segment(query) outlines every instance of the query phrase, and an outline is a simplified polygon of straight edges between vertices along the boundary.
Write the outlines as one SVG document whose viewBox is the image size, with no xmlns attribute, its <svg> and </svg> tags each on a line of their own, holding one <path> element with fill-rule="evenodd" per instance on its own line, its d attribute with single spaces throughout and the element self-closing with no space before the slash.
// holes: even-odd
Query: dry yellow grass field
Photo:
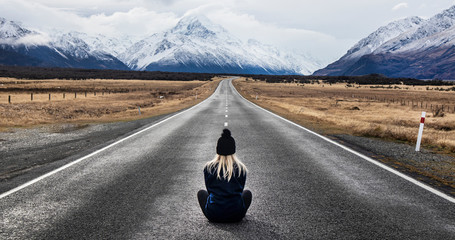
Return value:
<svg viewBox="0 0 455 240">
<path fill-rule="evenodd" d="M 7 78 L 0 78 L 0 130 L 5 130 L 11 127 L 29 127 L 43 124 L 66 123 L 107 122 L 139 119 L 174 112 L 196 104 L 209 96 L 215 89 L 221 79 L 217 78 L 212 81 L 168 81 L 146 80 L 102 80 L 98 79 L 86 80 L 23 80 Z"/>
<path fill-rule="evenodd" d="M 344 133 L 385 138 L 412 142 L 416 141 L 422 111 L 427 111 L 425 126 L 423 144 L 440 148 L 455 153 L 455 94 L 452 92 L 429 90 L 424 87 L 391 86 L 391 89 L 383 89 L 370 86 L 356 86 L 348 87 L 344 84 L 310 84 L 268 83 L 243 79 L 235 80 L 236 87 L 249 99 L 280 113 L 289 115 L 293 120 L 302 121 L 327 133 Z"/>
</svg>

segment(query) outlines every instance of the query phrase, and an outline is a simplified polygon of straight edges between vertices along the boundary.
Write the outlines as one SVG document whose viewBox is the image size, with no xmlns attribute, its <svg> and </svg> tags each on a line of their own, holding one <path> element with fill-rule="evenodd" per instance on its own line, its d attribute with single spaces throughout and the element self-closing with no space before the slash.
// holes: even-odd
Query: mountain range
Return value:
<svg viewBox="0 0 455 240">
<path fill-rule="evenodd" d="M 242 74 L 294 74 L 331 76 L 350 75 L 382 74 L 391 77 L 403 77 L 425 79 L 455 79 L 455 5 L 430 18 L 411 17 L 395 21 L 381 27 L 353 46 L 338 60 L 321 69 L 322 64 L 310 56 L 287 52 L 255 40 L 242 41 L 231 34 L 221 26 L 213 23 L 204 16 L 185 16 L 171 29 L 139 39 L 128 36 L 113 38 L 101 35 L 92 36 L 84 33 L 54 31 L 45 33 L 28 29 L 15 22 L 0 18 L 0 64 L 9 65 L 129 70 L 148 71 L 164 71 Z"/>
<path fill-rule="evenodd" d="M 350 49 L 340 59 L 324 68 L 315 72 L 314 75 L 327 75 L 331 76 L 350 75 L 364 75 L 374 73 L 383 74 L 389 77 L 408 77 L 422 79 L 455 79 L 455 6 L 450 8 L 426 20 L 416 17 L 411 17 L 393 22 L 379 29 L 360 41 Z"/>
<path fill-rule="evenodd" d="M 0 64 L 8 65 L 54 67 L 88 68 L 97 69 L 127 69 L 129 68 L 115 57 L 105 52 L 93 50 L 82 39 L 75 37 L 70 33 L 60 34 L 57 36 L 51 36 L 24 28 L 15 22 L 0 18 Z"/>
<path fill-rule="evenodd" d="M 221 26 L 213 23 L 204 16 L 186 16 L 180 20 L 176 26 L 164 32 L 154 34 L 143 39 L 137 40 L 127 36 L 120 38 L 112 38 L 101 35 L 92 36 L 78 32 L 63 32 L 57 31 L 46 33 L 30 30 L 15 22 L 0 18 L 0 64 L 9 65 L 42 66 L 101 69 L 127 69 L 144 71 L 204 72 L 208 73 L 249 74 L 310 74 L 322 66 L 318 61 L 307 56 L 283 51 L 255 40 L 242 41 L 231 34 Z"/>
</svg>

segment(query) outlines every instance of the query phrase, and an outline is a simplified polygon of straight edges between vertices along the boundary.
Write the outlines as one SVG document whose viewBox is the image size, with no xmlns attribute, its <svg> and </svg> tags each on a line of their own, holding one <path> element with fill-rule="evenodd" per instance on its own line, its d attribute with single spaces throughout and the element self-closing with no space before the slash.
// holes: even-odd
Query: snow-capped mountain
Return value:
<svg viewBox="0 0 455 240">
<path fill-rule="evenodd" d="M 84 40 L 71 33 L 54 33 L 50 35 L 30 30 L 23 27 L 19 24 L 15 22 L 0 18 L 0 64 L 13 65 L 36 66 L 52 66 L 61 67 L 84 68 L 113 69 L 128 69 L 123 63 L 113 56 L 102 51 L 92 50 Z"/>
<path fill-rule="evenodd" d="M 16 40 L 27 35 L 32 34 L 32 31 L 23 28 L 18 24 L 14 22 L 6 20 L 5 18 L 0 18 L 0 38 L 2 41 L 9 40 Z"/>
<path fill-rule="evenodd" d="M 136 42 L 135 37 L 125 36 L 118 38 L 113 38 L 101 35 L 93 36 L 78 32 L 63 32 L 55 30 L 49 33 L 36 32 L 22 27 L 17 23 L 0 18 L 0 64 L 89 68 L 128 69 L 136 70 L 221 73 L 272 74 L 310 74 L 323 65 L 307 55 L 282 51 L 272 46 L 263 44 L 255 40 L 244 42 L 232 35 L 220 25 L 215 24 L 204 16 L 188 16 L 181 19 L 175 27 L 164 32 L 154 34 Z"/>
<path fill-rule="evenodd" d="M 396 37 L 405 32 L 407 32 L 413 29 L 417 29 L 424 21 L 421 17 L 411 17 L 396 21 L 395 21 L 385 26 L 381 27 L 366 38 L 363 39 L 351 48 L 343 58 L 346 59 L 358 59 L 364 55 L 369 54 L 373 52 L 382 45 L 386 42 Z"/>
<path fill-rule="evenodd" d="M 409 25 L 409 29 L 403 28 L 403 32 L 394 37 L 389 39 L 370 51 L 366 51 L 358 54 L 350 60 L 348 60 L 352 49 L 356 49 L 355 45 L 345 56 L 336 62 L 321 70 L 316 71 L 314 75 L 361 75 L 373 73 L 378 73 L 393 77 L 411 77 L 425 79 L 441 78 L 446 79 L 455 79 L 455 6 L 454 6 L 426 20 L 422 20 L 417 18 Z M 359 42 L 356 46 L 361 44 L 365 39 Z"/>
<path fill-rule="evenodd" d="M 296 57 L 291 54 L 282 52 L 276 48 L 251 40 L 246 43 L 235 37 L 222 27 L 213 23 L 204 16 L 188 16 L 181 19 L 176 26 L 168 31 L 152 35 L 136 43 L 118 57 L 132 69 L 139 70 L 151 70 L 194 72 L 233 73 L 276 74 L 311 74 L 320 64 L 306 60 L 302 57 Z"/>
<path fill-rule="evenodd" d="M 418 17 L 411 17 L 392 22 L 385 26 L 381 27 L 371 34 L 357 43 L 343 56 L 337 61 L 329 65 L 325 68 L 314 73 L 316 75 L 345 75 L 344 70 L 348 67 L 356 63 L 362 56 L 367 55 L 372 53 L 379 48 L 385 43 L 392 39 L 398 37 L 399 35 L 418 28 L 424 21 L 424 20 Z"/>
</svg>

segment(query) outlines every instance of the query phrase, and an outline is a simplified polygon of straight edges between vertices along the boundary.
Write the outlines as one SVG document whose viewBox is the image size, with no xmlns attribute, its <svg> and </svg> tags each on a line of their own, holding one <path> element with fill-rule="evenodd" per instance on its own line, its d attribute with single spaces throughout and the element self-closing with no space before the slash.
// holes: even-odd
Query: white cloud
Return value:
<svg viewBox="0 0 455 240">
<path fill-rule="evenodd" d="M 37 46 L 48 45 L 51 39 L 50 38 L 47 34 L 29 34 L 19 39 L 15 44 L 23 44 L 28 46 L 33 45 Z"/>
<path fill-rule="evenodd" d="M 392 11 L 396 11 L 404 8 L 408 8 L 409 7 L 408 3 L 400 3 L 396 5 L 392 8 Z"/>
<path fill-rule="evenodd" d="M 126 12 L 116 12 L 111 15 L 99 14 L 90 16 L 89 18 L 85 19 L 87 22 L 82 25 L 82 31 L 89 33 L 101 33 L 113 36 L 118 36 L 123 34 L 132 35 L 146 35 L 158 32 L 163 31 L 173 26 L 177 23 L 178 17 L 174 14 L 170 12 L 164 13 L 159 13 L 148 10 L 145 8 L 140 7 L 138 8 L 134 8 Z"/>
<path fill-rule="evenodd" d="M 145 35 L 162 31 L 176 24 L 178 16 L 171 12 L 166 12 L 160 13 L 141 7 L 132 8 L 126 11 L 117 11 L 111 14 L 106 14 L 102 12 L 88 16 L 83 16 L 76 14 L 74 9 L 68 10 L 68 8 L 53 8 L 37 3 L 31 3 L 25 0 L 0 0 L 0 16 L 10 20 L 22 22 L 26 27 L 47 31 L 51 29 L 57 29 L 63 31 L 79 31 L 91 34 L 97 34 L 99 33 L 112 36 L 126 35 Z"/>
</svg>

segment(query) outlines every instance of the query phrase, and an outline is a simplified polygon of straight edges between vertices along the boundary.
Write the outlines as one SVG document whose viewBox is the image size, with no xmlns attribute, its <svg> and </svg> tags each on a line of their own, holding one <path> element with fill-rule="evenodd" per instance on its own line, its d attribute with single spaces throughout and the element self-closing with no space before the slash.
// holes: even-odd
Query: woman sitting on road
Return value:
<svg viewBox="0 0 455 240">
<path fill-rule="evenodd" d="M 247 168 L 234 154 L 236 149 L 235 142 L 231 135 L 231 133 L 228 129 L 224 129 L 222 135 L 218 140 L 216 149 L 217 153 L 216 157 L 205 165 L 204 171 L 205 183 L 207 190 L 200 190 L 197 195 L 201 209 L 209 221 L 216 222 L 237 222 L 242 220 L 246 213 L 252 201 L 252 193 L 248 190 L 244 190 L 246 180 Z"/>
</svg>

